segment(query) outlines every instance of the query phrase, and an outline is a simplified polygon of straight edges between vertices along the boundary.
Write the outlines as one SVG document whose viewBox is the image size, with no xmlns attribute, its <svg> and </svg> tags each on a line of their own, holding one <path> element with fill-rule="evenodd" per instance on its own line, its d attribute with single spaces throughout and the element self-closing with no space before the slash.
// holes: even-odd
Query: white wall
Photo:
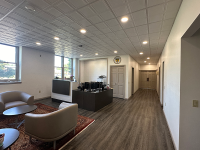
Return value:
<svg viewBox="0 0 200 150">
<path fill-rule="evenodd" d="M 140 69 L 138 70 L 157 70 L 157 65 L 140 65 Z"/>
<path fill-rule="evenodd" d="M 51 95 L 52 80 L 54 77 L 54 54 L 46 52 L 35 50 L 28 48 L 23 47 L 22 50 L 22 66 L 21 78 L 22 83 L 20 84 L 1 84 L 0 87 L 0 92 L 2 92 L 16 90 L 27 92 L 29 94 L 33 95 L 35 99 L 37 99 L 47 97 Z M 41 93 L 38 93 L 40 89 Z"/>
<path fill-rule="evenodd" d="M 181 57 L 181 38 L 183 35 L 187 30 L 195 19 L 199 14 L 200 12 L 199 5 L 200 7 L 200 1 L 198 0 L 184 0 L 181 6 L 174 24 L 170 34 L 158 63 L 158 68 L 163 61 L 165 62 L 164 76 L 164 102 L 166 105 L 166 107 L 164 103 L 164 115 L 165 114 L 174 143 L 177 150 L 179 149 L 179 130 L 180 108 L 180 77 L 181 63 L 180 65 Z M 162 89 L 160 92 L 162 98 Z M 162 71 L 162 66 L 161 68 L 161 73 Z M 161 82 L 162 80 L 162 75 L 161 77 Z M 161 84 L 162 86 L 162 81 Z"/>
<path fill-rule="evenodd" d="M 107 59 L 92 59 L 88 60 L 80 60 L 80 82 L 86 82 L 97 81 L 101 81 L 101 80 L 97 78 L 101 75 L 105 75 L 107 78 Z M 103 82 L 106 82 L 106 79 L 104 79 Z"/>
<path fill-rule="evenodd" d="M 183 150 L 199 150 L 200 148 L 200 134 L 199 130 L 200 124 L 200 116 L 199 118 L 200 111 L 200 107 L 192 107 L 193 101 L 194 100 L 198 100 L 200 103 L 200 91 L 199 93 L 200 85 L 200 66 L 199 68 L 200 60 L 199 58 L 200 54 L 200 33 L 199 31 L 199 36 L 197 36 L 190 38 L 183 39 L 181 45 L 182 46 L 181 53 L 181 90 L 180 94 L 181 98 L 180 107 L 180 149 Z"/>
</svg>

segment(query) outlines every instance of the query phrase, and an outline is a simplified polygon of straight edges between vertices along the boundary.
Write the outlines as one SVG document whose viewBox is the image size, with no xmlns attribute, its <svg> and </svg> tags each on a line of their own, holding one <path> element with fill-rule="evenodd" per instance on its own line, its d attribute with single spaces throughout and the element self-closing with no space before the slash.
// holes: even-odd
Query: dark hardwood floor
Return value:
<svg viewBox="0 0 200 150">
<path fill-rule="evenodd" d="M 174 150 L 174 148 L 167 124 L 159 101 L 158 96 L 155 90 L 139 89 L 130 100 L 126 100 L 115 98 L 112 103 L 97 112 L 86 111 L 88 110 L 79 109 L 79 114 L 85 116 L 95 119 L 95 122 L 91 125 L 79 135 L 64 148 L 66 150 Z M 36 101 L 57 108 L 59 105 L 59 103 L 51 102 L 50 98 L 45 100 Z"/>
</svg>

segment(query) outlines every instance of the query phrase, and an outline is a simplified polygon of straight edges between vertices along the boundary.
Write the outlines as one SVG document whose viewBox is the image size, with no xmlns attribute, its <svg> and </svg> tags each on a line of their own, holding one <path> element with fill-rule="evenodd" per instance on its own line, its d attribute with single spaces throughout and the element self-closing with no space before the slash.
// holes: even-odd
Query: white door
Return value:
<svg viewBox="0 0 200 150">
<path fill-rule="evenodd" d="M 125 85 L 124 87 L 125 83 L 125 80 L 124 82 L 125 75 L 124 71 L 125 71 L 124 67 L 111 67 L 110 78 L 110 85 L 112 89 L 113 87 L 113 97 L 124 98 L 124 92 L 125 90 L 124 91 Z"/>
<path fill-rule="evenodd" d="M 157 78 L 156 80 L 157 75 L 156 77 L 156 71 L 140 71 L 140 88 L 151 89 L 156 89 L 156 84 Z"/>
</svg>

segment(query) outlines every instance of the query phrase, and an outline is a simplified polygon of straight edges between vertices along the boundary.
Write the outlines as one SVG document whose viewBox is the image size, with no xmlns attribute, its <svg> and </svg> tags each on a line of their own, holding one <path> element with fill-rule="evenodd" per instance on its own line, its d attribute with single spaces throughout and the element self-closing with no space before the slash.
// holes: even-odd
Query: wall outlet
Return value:
<svg viewBox="0 0 200 150">
<path fill-rule="evenodd" d="M 41 91 L 39 89 L 39 93 L 41 93 Z"/>
<path fill-rule="evenodd" d="M 198 107 L 198 100 L 193 100 L 193 107 Z"/>
</svg>

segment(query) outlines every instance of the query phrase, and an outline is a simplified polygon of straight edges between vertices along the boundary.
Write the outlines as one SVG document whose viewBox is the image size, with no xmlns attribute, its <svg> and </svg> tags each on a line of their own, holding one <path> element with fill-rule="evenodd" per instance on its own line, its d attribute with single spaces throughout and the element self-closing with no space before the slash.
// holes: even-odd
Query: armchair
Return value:
<svg viewBox="0 0 200 150">
<path fill-rule="evenodd" d="M 8 91 L 6 92 L 0 93 L 0 114 L 1 114 L 7 109 L 18 106 L 23 105 L 33 105 L 34 100 L 34 96 L 32 96 L 24 92 L 18 91 Z"/>
<path fill-rule="evenodd" d="M 63 137 L 73 130 L 75 134 L 75 129 L 77 124 L 78 106 L 77 104 L 73 104 L 61 103 L 58 110 L 51 113 L 45 114 L 35 114 L 29 113 L 25 114 L 25 133 L 30 136 L 30 143 L 32 137 L 45 142 L 49 142 L 54 141 L 54 150 L 56 147 L 56 140 L 57 140 Z"/>
</svg>

